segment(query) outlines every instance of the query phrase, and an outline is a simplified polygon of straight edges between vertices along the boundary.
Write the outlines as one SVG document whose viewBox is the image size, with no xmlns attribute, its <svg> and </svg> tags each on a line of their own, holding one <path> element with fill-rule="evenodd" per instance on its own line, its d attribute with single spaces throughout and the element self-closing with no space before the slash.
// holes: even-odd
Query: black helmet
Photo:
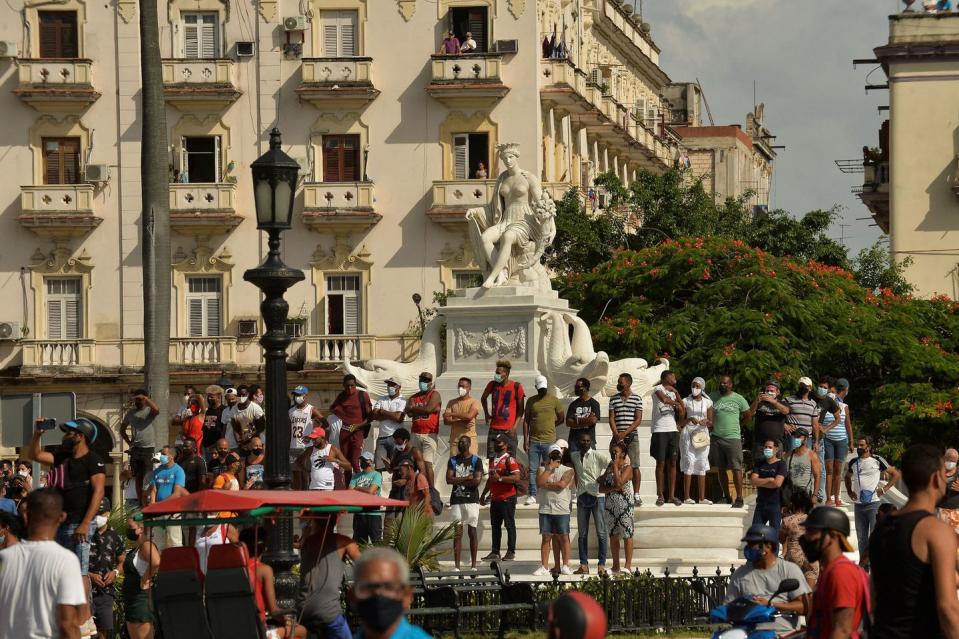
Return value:
<svg viewBox="0 0 959 639">
<path fill-rule="evenodd" d="M 753 524 L 747 531 L 745 536 L 740 540 L 746 542 L 760 542 L 778 545 L 778 535 L 775 529 L 771 526 L 759 524 Z"/>
<path fill-rule="evenodd" d="M 108 497 L 104 496 L 100 502 L 99 507 L 97 512 L 100 513 L 107 512 L 111 512 L 111 503 Z"/>
<path fill-rule="evenodd" d="M 87 418 L 79 417 L 66 422 L 60 426 L 62 431 L 67 432 L 70 430 L 76 430 L 86 437 L 87 442 L 92 443 L 96 440 L 98 430 L 96 425 Z"/>
<path fill-rule="evenodd" d="M 807 529 L 816 529 L 828 531 L 835 531 L 842 534 L 841 545 L 845 552 L 852 552 L 852 548 L 847 538 L 850 533 L 850 526 L 848 517 L 845 511 L 831 506 L 817 506 L 810 511 L 803 525 Z"/>
</svg>

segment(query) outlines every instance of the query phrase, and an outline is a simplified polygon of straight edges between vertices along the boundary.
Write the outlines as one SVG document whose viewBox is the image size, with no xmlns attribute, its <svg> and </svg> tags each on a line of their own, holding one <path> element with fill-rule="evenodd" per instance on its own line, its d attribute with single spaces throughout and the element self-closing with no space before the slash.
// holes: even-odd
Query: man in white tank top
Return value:
<svg viewBox="0 0 959 639">
<path fill-rule="evenodd" d="M 307 437 L 313 443 L 312 447 L 302 452 L 296 466 L 306 473 L 309 490 L 334 490 L 337 483 L 336 479 L 337 471 L 340 473 L 352 471 L 352 465 L 338 448 L 328 442 L 324 427 L 316 426 Z"/>
<path fill-rule="evenodd" d="M 308 446 L 305 439 L 323 417 L 319 410 L 307 402 L 308 388 L 299 384 L 292 392 L 293 405 L 288 411 L 291 428 L 291 437 L 289 455 L 290 462 L 294 475 L 294 485 L 298 484 L 296 476 L 300 470 L 295 462 Z M 301 483 L 303 478 L 299 477 Z"/>
</svg>

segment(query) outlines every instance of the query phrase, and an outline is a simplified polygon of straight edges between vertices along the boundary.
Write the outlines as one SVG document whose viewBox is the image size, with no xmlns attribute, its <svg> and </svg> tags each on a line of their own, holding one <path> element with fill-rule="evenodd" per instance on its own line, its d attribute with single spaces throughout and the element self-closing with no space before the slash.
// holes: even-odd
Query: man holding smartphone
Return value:
<svg viewBox="0 0 959 639">
<path fill-rule="evenodd" d="M 141 505 L 145 505 L 143 483 L 147 474 L 152 468 L 152 461 L 156 443 L 155 421 L 160 412 L 159 407 L 147 394 L 145 389 L 136 389 L 131 394 L 131 406 L 122 419 L 120 433 L 125 442 L 130 446 L 130 465 L 136 480 L 137 499 Z M 132 436 L 127 430 L 132 428 Z"/>
<path fill-rule="evenodd" d="M 754 463 L 761 461 L 763 457 L 763 441 L 772 440 L 779 443 L 781 451 L 789 451 L 791 442 L 786 441 L 786 433 L 792 434 L 794 427 L 786 424 L 787 415 L 791 412 L 789 407 L 778 399 L 781 391 L 778 381 L 771 379 L 765 384 L 751 404 L 748 413 L 748 417 L 754 417 L 754 431 L 752 451 Z"/>
</svg>

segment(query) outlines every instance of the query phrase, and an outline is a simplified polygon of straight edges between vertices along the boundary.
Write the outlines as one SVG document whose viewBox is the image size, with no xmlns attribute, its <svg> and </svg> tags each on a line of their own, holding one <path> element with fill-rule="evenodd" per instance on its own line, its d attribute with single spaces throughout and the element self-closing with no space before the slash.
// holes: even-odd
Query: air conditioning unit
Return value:
<svg viewBox="0 0 959 639">
<path fill-rule="evenodd" d="M 252 338 L 257 336 L 258 332 L 258 321 L 254 319 L 250 319 L 246 320 L 237 320 L 237 336 L 240 338 Z"/>
<path fill-rule="evenodd" d="M 84 170 L 84 179 L 86 182 L 99 183 L 103 183 L 109 181 L 110 175 L 110 169 L 108 165 L 100 164 L 87 164 Z"/>
<path fill-rule="evenodd" d="M 235 49 L 236 55 L 238 58 L 243 57 L 253 57 L 255 54 L 255 43 L 251 41 L 242 41 L 236 42 Z"/>
<path fill-rule="evenodd" d="M 302 15 L 295 16 L 290 16 L 283 19 L 284 30 L 288 32 L 297 31 L 302 31 L 306 30 L 306 16 Z"/>
<path fill-rule="evenodd" d="M 499 40 L 495 41 L 493 48 L 495 52 L 506 54 L 514 54 L 518 53 L 518 40 Z"/>
<path fill-rule="evenodd" d="M 0 58 L 12 58 L 18 56 L 18 47 L 17 43 L 13 42 L 5 41 L 0 41 Z"/>
<path fill-rule="evenodd" d="M 0 321 L 0 341 L 11 341 L 18 340 L 22 337 L 21 326 L 20 322 L 8 321 Z"/>
</svg>

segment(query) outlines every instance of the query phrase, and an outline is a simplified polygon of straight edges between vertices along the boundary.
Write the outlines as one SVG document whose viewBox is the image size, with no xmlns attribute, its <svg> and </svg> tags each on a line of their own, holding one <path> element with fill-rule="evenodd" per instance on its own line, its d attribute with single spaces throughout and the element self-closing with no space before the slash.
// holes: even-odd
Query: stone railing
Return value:
<svg viewBox="0 0 959 639">
<path fill-rule="evenodd" d="M 75 340 L 25 340 L 21 342 L 23 361 L 24 367 L 59 366 L 90 366 L 94 365 L 95 341 L 91 339 L 79 339 Z"/>
<path fill-rule="evenodd" d="M 92 81 L 92 61 L 84 59 L 19 59 L 18 64 L 18 77 L 20 85 L 39 85 L 43 84 L 52 85 L 62 84 L 67 85 L 90 85 Z"/>
<path fill-rule="evenodd" d="M 493 198 L 496 180 L 478 180 L 452 180 L 434 181 L 432 189 L 432 207 L 471 207 L 489 204 Z"/>
<path fill-rule="evenodd" d="M 372 182 L 309 182 L 304 185 L 304 209 L 372 209 L 374 200 L 374 187 Z"/>
<path fill-rule="evenodd" d="M 305 345 L 305 360 L 309 363 L 320 363 L 327 364 L 342 363 L 346 356 L 352 361 L 369 359 L 375 356 L 375 337 L 368 335 L 331 335 L 319 336 L 311 335 L 301 338 Z"/>
<path fill-rule="evenodd" d="M 92 213 L 93 209 L 94 186 L 90 184 L 68 184 L 64 185 L 49 185 L 21 186 L 21 210 L 25 213 Z"/>
<path fill-rule="evenodd" d="M 218 211 L 235 211 L 235 196 L 237 187 L 236 183 L 171 183 L 169 205 L 171 212 L 184 211 L 201 211 L 205 210 Z"/>
<path fill-rule="evenodd" d="M 437 54 L 432 56 L 432 82 L 462 82 L 477 81 L 482 82 L 501 81 L 501 74 L 502 54 L 496 53 L 488 53 L 484 54 L 446 55 Z"/>
<path fill-rule="evenodd" d="M 223 336 L 217 337 L 178 337 L 170 339 L 170 349 L 169 356 L 171 364 L 180 364 L 184 365 L 234 363 L 236 359 L 236 338 Z"/>
<path fill-rule="evenodd" d="M 164 84 L 209 84 L 234 85 L 233 74 L 234 62 L 229 59 L 165 59 L 161 61 L 162 71 L 162 77 Z"/>
<path fill-rule="evenodd" d="M 303 58 L 301 66 L 301 81 L 305 84 L 340 82 L 351 83 L 371 83 L 372 58 L 362 57 L 325 57 L 323 58 Z"/>
</svg>

